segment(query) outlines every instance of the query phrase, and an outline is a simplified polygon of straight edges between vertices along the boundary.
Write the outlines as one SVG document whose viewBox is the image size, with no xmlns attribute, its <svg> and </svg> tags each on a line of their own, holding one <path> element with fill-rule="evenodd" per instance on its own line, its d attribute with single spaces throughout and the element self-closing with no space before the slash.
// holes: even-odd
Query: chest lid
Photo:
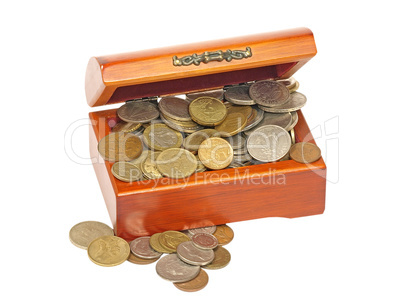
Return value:
<svg viewBox="0 0 402 301">
<path fill-rule="evenodd" d="M 133 99 L 186 93 L 194 91 L 218 88 L 225 86 L 257 80 L 284 78 L 290 77 L 301 67 L 317 53 L 312 31 L 305 27 L 287 30 L 198 43 L 112 55 L 90 58 L 86 72 L 85 87 L 87 102 L 91 107 L 122 102 Z"/>
</svg>

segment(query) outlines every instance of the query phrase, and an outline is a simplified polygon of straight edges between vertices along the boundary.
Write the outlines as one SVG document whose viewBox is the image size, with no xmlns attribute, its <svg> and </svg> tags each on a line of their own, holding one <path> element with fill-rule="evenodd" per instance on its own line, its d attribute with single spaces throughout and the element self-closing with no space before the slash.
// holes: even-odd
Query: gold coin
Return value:
<svg viewBox="0 0 402 301">
<path fill-rule="evenodd" d="M 139 128 L 142 124 L 140 123 L 130 123 L 123 121 L 121 121 L 117 123 L 112 129 L 113 132 L 123 132 L 127 133 L 129 132 L 133 132 Z"/>
<path fill-rule="evenodd" d="M 226 267 L 229 263 L 231 259 L 231 256 L 228 250 L 221 246 L 219 246 L 214 249 L 214 253 L 215 255 L 214 259 L 210 264 L 203 266 L 202 267 L 206 269 L 214 269 L 212 270 L 220 269 Z"/>
<path fill-rule="evenodd" d="M 147 158 L 141 163 L 140 168 L 144 176 L 148 179 L 153 179 L 162 178 L 163 176 L 159 171 L 156 164 L 156 160 L 157 156 L 162 152 L 155 152 L 149 151 L 148 154 Z"/>
<path fill-rule="evenodd" d="M 127 260 L 132 263 L 142 265 L 150 264 L 157 261 L 160 258 L 150 259 L 145 259 L 138 257 L 131 252 Z"/>
<path fill-rule="evenodd" d="M 193 120 L 199 124 L 206 126 L 214 126 L 219 124 L 226 118 L 227 110 L 225 106 L 219 99 L 211 97 L 199 97 L 192 101 L 189 106 L 189 111 L 191 116 Z"/>
<path fill-rule="evenodd" d="M 233 159 L 233 150 L 230 144 L 225 140 L 221 138 L 216 137 L 212 137 L 207 139 L 202 142 L 199 148 L 198 153 L 199 158 L 203 164 L 208 168 L 216 170 L 225 168 L 230 165 Z"/>
<path fill-rule="evenodd" d="M 193 279 L 189 281 L 185 282 L 177 283 L 173 283 L 177 288 L 183 291 L 188 292 L 194 292 L 198 291 L 202 289 L 208 284 L 209 278 L 207 273 L 202 269 L 201 269 L 198 275 Z"/>
<path fill-rule="evenodd" d="M 129 162 L 123 162 L 116 162 L 112 165 L 111 171 L 114 177 L 115 177 L 119 180 L 125 182 L 132 182 L 136 181 L 141 180 L 142 176 L 142 171 L 135 165 Z"/>
<path fill-rule="evenodd" d="M 246 119 L 248 119 L 252 114 L 252 107 L 248 105 L 235 105 L 229 102 L 226 102 L 225 105 L 227 109 L 227 114 L 234 113 L 241 113 L 245 115 Z"/>
<path fill-rule="evenodd" d="M 219 245 L 225 245 L 229 243 L 233 240 L 234 236 L 234 233 L 232 229 L 228 226 L 224 224 L 225 225 L 218 225 L 216 226 L 216 230 L 213 234 L 218 240 Z"/>
<path fill-rule="evenodd" d="M 123 239 L 119 237 L 115 236 L 102 236 L 92 241 L 89 245 L 87 250 L 90 260 L 96 264 L 107 267 L 115 266 L 120 264 L 127 260 L 130 254 L 130 248 L 128 243 Z"/>
<path fill-rule="evenodd" d="M 163 253 L 170 253 L 170 249 L 167 249 L 162 246 L 159 241 L 159 235 L 160 237 L 161 233 L 154 233 L 150 238 L 150 244 L 153 249 L 158 252 Z"/>
<path fill-rule="evenodd" d="M 197 167 L 197 160 L 194 155 L 187 150 L 179 148 L 172 148 L 162 151 L 157 158 L 156 165 L 161 174 L 167 177 L 172 178 L 184 178 L 189 176 L 194 173 Z"/>
<path fill-rule="evenodd" d="M 183 146 L 186 149 L 190 151 L 198 151 L 198 149 L 201 143 L 206 139 L 212 137 L 219 137 L 221 136 L 219 132 L 217 130 L 213 129 L 204 129 L 195 132 L 191 134 L 184 139 Z"/>
<path fill-rule="evenodd" d="M 100 222 L 94 221 L 84 221 L 86 222 L 81 222 L 77 224 L 72 227 L 69 233 L 69 238 L 72 243 L 76 246 L 83 249 L 87 249 L 89 244 L 95 239 L 99 237 L 108 235 L 113 236 L 114 232 L 112 228 L 105 224 Z"/>
<path fill-rule="evenodd" d="M 289 152 L 290 156 L 291 159 L 297 162 L 301 163 L 305 163 L 305 164 L 314 162 L 318 160 L 321 156 L 321 151 L 318 146 L 312 143 L 306 142 L 300 142 L 292 145 Z"/>
<path fill-rule="evenodd" d="M 170 251 L 168 252 L 171 253 L 176 252 L 177 246 L 183 242 L 190 241 L 190 239 L 188 236 L 181 232 L 175 231 L 166 231 L 162 233 L 161 234 L 158 239 L 163 248 Z"/>
<path fill-rule="evenodd" d="M 292 145 L 293 144 L 297 143 L 296 142 L 294 129 L 292 128 L 289 133 L 290 133 Z"/>
<path fill-rule="evenodd" d="M 247 122 L 247 118 L 243 113 L 236 112 L 232 113 L 228 113 L 226 117 L 222 123 L 214 127 L 220 133 L 222 137 L 228 137 L 233 136 L 242 131 L 245 126 L 246 126 Z"/>
<path fill-rule="evenodd" d="M 183 141 L 183 137 L 181 133 L 172 129 L 164 124 L 153 124 L 146 128 L 143 134 L 144 142 L 150 149 L 162 151 L 171 148 L 179 148 Z"/>
<path fill-rule="evenodd" d="M 130 161 L 140 156 L 142 149 L 142 143 L 139 137 L 130 133 L 116 132 L 108 135 L 101 139 L 98 145 L 98 150 L 100 154 L 104 159 L 112 162 L 119 161 Z"/>
</svg>

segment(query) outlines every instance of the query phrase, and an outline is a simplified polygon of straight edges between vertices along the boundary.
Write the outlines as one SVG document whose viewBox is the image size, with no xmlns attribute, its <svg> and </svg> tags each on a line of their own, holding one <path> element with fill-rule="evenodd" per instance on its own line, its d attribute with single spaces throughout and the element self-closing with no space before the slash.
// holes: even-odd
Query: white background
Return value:
<svg viewBox="0 0 402 301">
<path fill-rule="evenodd" d="M 1 261 L 0 272 L 2 276 L 0 295 L 8 296 L 6 300 L 38 299 L 43 300 L 185 300 L 227 299 L 270 300 L 395 300 L 401 299 L 401 179 L 400 145 L 401 77 L 401 19 L 398 1 L 208 1 L 170 1 L 149 3 L 133 1 L 37 1 L 8 1 L 1 4 L 0 30 L 1 34 L 0 67 L 2 132 L 1 141 Z M 99 267 L 89 260 L 85 251 L 74 247 L 68 239 L 68 232 L 74 224 L 87 220 L 96 220 L 111 224 L 92 166 L 88 164 L 88 128 L 82 125 L 76 129 L 71 140 L 65 138 L 71 124 L 86 125 L 89 108 L 85 101 L 84 78 L 89 57 L 291 28 L 308 26 L 315 34 L 318 54 L 294 76 L 301 84 L 299 91 L 308 96 L 308 102 L 303 111 L 311 128 L 322 126 L 321 138 L 316 140 L 323 152 L 328 168 L 326 210 L 323 215 L 293 219 L 270 218 L 230 224 L 235 232 L 235 240 L 226 247 L 232 253 L 232 262 L 225 269 L 209 272 L 210 282 L 205 289 L 197 293 L 184 293 L 156 275 L 155 265 L 139 266 L 127 262 L 114 268 Z M 70 145 L 77 156 L 72 158 Z"/>
</svg>

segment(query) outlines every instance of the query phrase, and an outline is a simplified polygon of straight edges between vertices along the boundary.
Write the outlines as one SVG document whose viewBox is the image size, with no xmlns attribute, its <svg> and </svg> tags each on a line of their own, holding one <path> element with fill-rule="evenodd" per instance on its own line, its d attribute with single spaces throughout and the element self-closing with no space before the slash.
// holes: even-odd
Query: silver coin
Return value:
<svg viewBox="0 0 402 301">
<path fill-rule="evenodd" d="M 254 100 L 249 96 L 249 86 L 247 85 L 243 85 L 239 86 L 235 86 L 227 88 L 225 92 L 225 99 L 229 101 L 234 104 L 241 105 L 252 105 L 256 104 Z"/>
<path fill-rule="evenodd" d="M 146 123 L 159 117 L 159 111 L 155 105 L 151 103 L 147 102 L 139 102 L 135 101 L 133 102 L 129 102 L 120 107 L 117 111 L 117 114 L 120 119 L 127 122 Z"/>
<path fill-rule="evenodd" d="M 259 124 L 263 119 L 264 115 L 264 111 L 259 108 L 257 107 L 259 106 L 256 106 L 252 108 L 255 109 L 257 114 L 255 116 L 252 120 L 248 121 L 246 126 L 245 127 L 242 131 L 243 132 L 245 132 L 253 128 Z"/>
<path fill-rule="evenodd" d="M 252 158 L 249 153 L 245 153 L 247 154 L 235 155 L 234 154 L 233 159 L 231 165 L 233 162 L 240 163 L 244 163 L 249 161 L 253 159 Z"/>
<path fill-rule="evenodd" d="M 297 92 L 293 92 L 295 93 L 290 94 L 289 101 L 283 105 L 275 107 L 268 107 L 259 105 L 258 107 L 263 110 L 267 112 L 276 113 L 280 113 L 291 112 L 296 111 L 300 109 L 305 105 L 307 100 L 306 96 L 301 93 Z"/>
<path fill-rule="evenodd" d="M 289 112 L 280 114 L 276 114 L 272 113 L 264 112 L 264 116 L 262 121 L 256 126 L 252 129 L 248 131 L 245 132 L 245 135 L 249 136 L 252 132 L 258 129 L 263 126 L 270 125 L 276 125 L 281 127 L 287 130 L 290 126 L 292 123 L 292 116 Z"/>
<path fill-rule="evenodd" d="M 232 146 L 233 150 L 237 150 L 245 147 L 246 140 L 242 135 L 238 134 L 230 137 L 222 138 L 225 140 Z"/>
<path fill-rule="evenodd" d="M 289 134 L 286 130 L 281 127 L 274 125 L 267 125 L 257 129 L 252 133 L 250 135 L 247 140 L 247 147 L 250 155 L 255 159 L 259 161 L 266 162 L 273 162 L 279 160 L 287 154 L 290 149 L 291 145 L 291 139 Z"/>
<path fill-rule="evenodd" d="M 214 257 L 215 257 L 214 252 L 213 250 L 209 249 L 201 249 L 196 247 L 192 242 L 193 241 L 188 241 L 180 244 L 177 248 L 177 256 L 183 261 L 187 263 L 192 265 L 199 266 L 205 265 L 213 261 Z"/>
<path fill-rule="evenodd" d="M 198 233 L 207 233 L 212 234 L 216 231 L 216 227 L 215 225 L 213 226 L 202 227 L 198 228 L 188 229 L 188 232 L 192 235 L 194 235 Z"/>
<path fill-rule="evenodd" d="M 213 89 L 215 90 L 210 90 L 197 92 L 191 93 L 186 94 L 186 99 L 191 101 L 199 97 L 203 97 L 205 96 L 217 98 L 217 99 L 222 100 L 223 98 L 224 93 L 223 89 Z"/>
<path fill-rule="evenodd" d="M 158 105 L 159 108 L 162 113 L 167 116 L 180 121 L 192 121 L 188 108 L 190 103 L 189 101 L 181 98 L 175 97 L 162 97 Z"/>
<path fill-rule="evenodd" d="M 281 83 L 285 85 L 285 86 L 289 88 L 294 86 L 294 84 L 295 86 L 297 81 L 292 77 L 286 79 L 282 79 L 276 80 L 276 81 Z"/>
<path fill-rule="evenodd" d="M 164 124 L 177 131 L 187 133 L 193 133 L 200 130 L 204 129 L 204 127 L 199 125 L 192 127 L 185 127 L 175 123 L 167 119 L 161 114 L 160 116 Z"/>
<path fill-rule="evenodd" d="M 191 239 L 192 239 L 192 243 L 197 247 L 203 249 L 213 249 L 218 246 L 219 243 L 217 238 L 211 234 L 205 233 L 197 233 L 199 234 L 195 234 Z"/>
<path fill-rule="evenodd" d="M 200 266 L 190 265 L 180 260 L 177 254 L 170 254 L 163 257 L 157 262 L 156 267 L 156 271 L 159 276 L 164 279 L 173 282 L 184 282 L 189 281 L 195 278 L 199 274 L 200 270 Z"/>
<path fill-rule="evenodd" d="M 268 80 L 262 80 L 264 81 L 259 81 L 251 85 L 249 91 L 250 97 L 258 104 L 264 106 L 270 107 L 274 107 L 279 106 L 284 104 L 288 101 L 290 93 L 287 87 L 283 84 L 279 82 Z"/>
<path fill-rule="evenodd" d="M 298 113 L 295 111 L 291 112 L 290 112 L 292 116 L 292 122 L 290 126 L 288 127 L 288 131 L 292 130 L 296 125 L 298 121 Z"/>
<path fill-rule="evenodd" d="M 149 242 L 150 240 L 150 236 L 143 236 L 145 237 L 140 237 L 133 240 L 130 244 L 130 248 L 132 253 L 137 256 L 144 259 L 155 259 L 159 258 L 162 254 L 162 253 L 156 251 L 151 247 Z"/>
</svg>

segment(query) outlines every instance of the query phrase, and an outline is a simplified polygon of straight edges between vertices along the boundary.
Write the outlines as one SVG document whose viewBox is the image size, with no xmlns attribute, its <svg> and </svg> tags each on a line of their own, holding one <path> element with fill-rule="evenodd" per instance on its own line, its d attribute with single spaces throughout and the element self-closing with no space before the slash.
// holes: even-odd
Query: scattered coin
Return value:
<svg viewBox="0 0 402 301">
<path fill-rule="evenodd" d="M 121 181 L 128 182 L 132 182 L 136 181 L 141 180 L 142 176 L 142 172 L 139 167 L 129 162 L 125 162 L 124 161 L 120 162 L 115 162 L 112 167 L 111 171 L 114 176 L 115 177 Z"/>
<path fill-rule="evenodd" d="M 128 102 L 122 106 L 117 110 L 117 114 L 119 118 L 126 122 L 145 123 L 149 122 L 154 119 L 158 118 L 159 114 L 157 107 L 153 104 L 149 102 L 143 101 L 131 101 L 133 102 Z"/>
<path fill-rule="evenodd" d="M 209 249 L 201 249 L 196 247 L 191 241 L 187 241 L 180 244 L 177 248 L 177 256 L 183 261 L 189 264 L 194 265 L 202 266 L 211 263 L 214 258 L 214 251 Z"/>
<path fill-rule="evenodd" d="M 181 232 L 175 231 L 165 231 L 158 238 L 159 242 L 163 248 L 169 251 L 169 253 L 176 252 L 178 245 L 184 242 L 190 241 L 190 239 L 188 236 Z"/>
<path fill-rule="evenodd" d="M 295 93 L 290 94 L 289 101 L 284 104 L 280 106 L 274 107 L 268 107 L 260 105 L 259 104 L 259 108 L 267 112 L 276 113 L 282 113 L 296 111 L 300 109 L 306 104 L 307 98 L 302 94 L 298 92 L 293 92 Z"/>
<path fill-rule="evenodd" d="M 176 148 L 172 148 L 162 151 L 157 158 L 156 165 L 161 174 L 167 177 L 172 178 L 184 178 L 189 176 L 195 172 L 197 168 L 197 160 L 195 156 L 186 149 Z"/>
<path fill-rule="evenodd" d="M 149 242 L 152 248 L 158 252 L 163 253 L 171 253 L 170 249 L 165 249 L 167 248 L 163 247 L 159 241 L 159 236 L 163 233 L 155 233 L 150 237 L 150 241 Z"/>
<path fill-rule="evenodd" d="M 199 148 L 198 153 L 199 158 L 204 165 L 208 168 L 216 170 L 225 168 L 229 165 L 233 158 L 233 150 L 231 146 L 228 142 L 221 138 L 216 137 L 212 137 L 207 139 L 202 142 Z"/>
<path fill-rule="evenodd" d="M 249 85 L 241 85 L 237 86 L 229 87 L 225 92 L 225 99 L 233 103 L 233 104 L 242 105 L 254 105 L 255 101 L 250 97 L 249 92 Z"/>
<path fill-rule="evenodd" d="M 87 250 L 90 260 L 96 264 L 107 267 L 115 266 L 120 264 L 127 260 L 130 254 L 130 248 L 128 243 L 123 239 L 119 237 L 115 236 L 104 236 L 97 238 L 90 243 Z"/>
<path fill-rule="evenodd" d="M 211 90 L 196 92 L 186 94 L 186 98 L 191 101 L 197 99 L 195 98 L 204 97 L 211 97 L 216 98 L 222 101 L 224 93 L 223 89 L 214 89 L 216 90 Z"/>
<path fill-rule="evenodd" d="M 214 126 L 220 124 L 225 119 L 227 112 L 225 105 L 217 98 L 203 96 L 195 99 L 190 103 L 189 108 L 189 112 L 193 120 L 198 123 L 205 126 Z"/>
<path fill-rule="evenodd" d="M 183 136 L 178 132 L 172 129 L 164 124 L 153 124 L 144 130 L 144 141 L 147 146 L 151 149 L 161 151 L 165 150 L 169 148 L 179 148 L 183 141 Z"/>
<path fill-rule="evenodd" d="M 312 143 L 306 142 L 298 142 L 300 143 L 296 143 L 291 147 L 290 152 L 290 158 L 295 161 L 301 163 L 305 163 L 305 164 L 314 162 L 318 160 L 321 156 L 321 152 L 319 148 L 319 147 Z"/>
<path fill-rule="evenodd" d="M 114 232 L 112 228 L 105 224 L 100 222 L 94 221 L 84 221 L 86 222 L 81 222 L 77 224 L 72 227 L 69 233 L 69 238 L 72 243 L 76 246 L 83 249 L 87 249 L 89 244 L 95 239 L 102 236 L 113 236 Z"/>
<path fill-rule="evenodd" d="M 264 162 L 272 162 L 277 161 L 284 157 L 289 150 L 291 145 L 291 139 L 289 134 L 286 130 L 281 127 L 274 125 L 266 125 L 259 128 L 249 135 L 247 142 L 247 148 L 251 156 L 255 159 Z"/>
<path fill-rule="evenodd" d="M 108 135 L 101 139 L 98 145 L 98 150 L 100 154 L 105 160 L 113 162 L 118 161 L 130 161 L 140 156 L 142 149 L 142 143 L 140 139 L 135 135 L 131 133 L 115 132 Z"/>
<path fill-rule="evenodd" d="M 250 86 L 249 93 L 251 98 L 258 104 L 262 106 L 270 107 L 274 107 L 279 106 L 284 104 L 288 101 L 290 93 L 287 87 L 283 84 L 279 82 L 266 80 L 256 82 Z"/>
<path fill-rule="evenodd" d="M 229 263 L 231 259 L 231 256 L 228 250 L 221 246 L 219 246 L 213 250 L 214 254 L 214 259 L 211 263 L 207 264 L 209 265 L 201 266 L 206 269 L 210 269 L 214 270 L 219 269 L 226 267 Z"/>
<path fill-rule="evenodd" d="M 218 225 L 217 227 L 216 225 L 216 230 L 213 235 L 217 238 L 219 245 L 225 245 L 229 243 L 233 240 L 234 236 L 234 232 L 233 231 L 229 226 L 225 225 Z"/>
<path fill-rule="evenodd" d="M 191 265 L 184 262 L 178 258 L 177 254 L 170 254 L 163 257 L 157 262 L 156 267 L 156 271 L 159 276 L 164 279 L 173 282 L 186 282 L 191 280 L 195 278 L 199 273 L 201 269 L 200 266 Z"/>
<path fill-rule="evenodd" d="M 150 237 L 148 236 L 142 236 L 144 237 L 139 237 L 130 242 L 130 246 L 131 252 L 138 257 L 145 259 L 156 259 L 160 257 L 161 257 L 162 253 L 158 252 L 153 249 L 152 248 L 150 244 Z"/>
<path fill-rule="evenodd" d="M 192 121 L 191 117 L 189 113 L 189 106 L 190 102 L 187 100 L 181 98 L 175 97 L 162 97 L 158 105 L 161 112 L 165 115 L 171 118 L 181 121 Z"/>
<path fill-rule="evenodd" d="M 173 283 L 175 287 L 183 291 L 188 292 L 195 292 L 205 288 L 208 283 L 209 279 L 208 274 L 202 269 L 201 269 L 198 275 L 193 279 L 187 282 Z"/>
<path fill-rule="evenodd" d="M 159 258 L 160 257 L 153 259 L 144 259 L 139 257 L 135 255 L 131 252 L 127 260 L 132 263 L 141 265 L 145 265 L 150 264 L 157 261 Z"/>
<path fill-rule="evenodd" d="M 198 228 L 188 229 L 188 231 L 190 235 L 194 235 L 200 233 L 205 233 L 212 234 L 216 231 L 216 227 L 215 225 L 213 226 L 200 227 Z"/>
<path fill-rule="evenodd" d="M 218 241 L 216 237 L 211 234 L 207 233 L 199 233 L 194 235 L 193 235 L 191 239 L 192 239 L 192 243 L 197 247 L 201 249 L 213 249 L 218 246 Z"/>
</svg>

